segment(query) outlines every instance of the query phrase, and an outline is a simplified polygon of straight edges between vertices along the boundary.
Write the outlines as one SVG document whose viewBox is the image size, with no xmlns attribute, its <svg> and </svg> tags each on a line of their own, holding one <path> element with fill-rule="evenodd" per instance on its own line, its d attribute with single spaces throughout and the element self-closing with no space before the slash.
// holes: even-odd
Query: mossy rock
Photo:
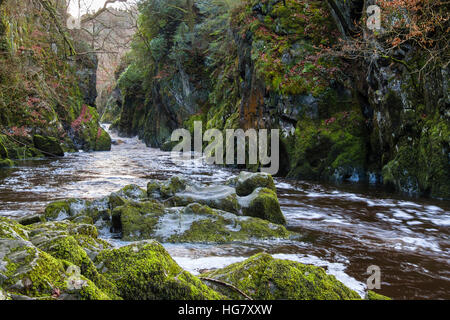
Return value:
<svg viewBox="0 0 450 320">
<path fill-rule="evenodd" d="M 30 238 L 38 235 L 44 239 L 44 240 L 55 235 L 68 235 L 85 236 L 94 239 L 98 239 L 98 232 L 97 228 L 93 225 L 89 224 L 83 224 L 73 223 L 67 220 L 62 221 L 57 221 L 34 224 L 25 227 L 25 229 Z"/>
<path fill-rule="evenodd" d="M 311 266 L 292 261 L 275 259 L 267 253 L 260 253 L 242 262 L 233 264 L 222 269 L 215 270 L 201 275 L 201 278 L 211 278 L 233 285 L 255 300 L 346 300 L 361 299 L 359 295 L 354 291 L 348 288 L 331 275 L 327 275 L 323 269 L 319 267 Z M 243 299 L 242 295 L 235 291 L 212 282 L 205 281 L 209 285 L 216 290 L 233 299 Z"/>
<path fill-rule="evenodd" d="M 192 203 L 198 203 L 206 205 L 212 208 L 234 213 L 239 213 L 240 207 L 235 190 L 234 188 L 226 186 L 215 185 L 206 187 L 192 186 L 187 186 L 185 190 L 176 194 L 176 195 L 168 200 L 168 205 L 179 206 L 186 206 Z"/>
<path fill-rule="evenodd" d="M 126 186 L 116 193 L 116 195 L 125 199 L 132 200 L 142 200 L 146 198 L 147 198 L 147 194 L 146 190 L 143 189 L 136 185 L 129 185 L 127 186 Z"/>
<path fill-rule="evenodd" d="M 276 188 L 272 176 L 266 173 L 258 173 L 246 172 L 244 171 L 239 174 L 237 181 L 236 188 L 236 192 L 238 196 L 247 196 L 251 194 L 255 189 L 260 188 L 266 188 L 270 189 L 276 193 Z"/>
<path fill-rule="evenodd" d="M 56 138 L 52 137 L 46 137 L 39 135 L 34 135 L 33 138 L 33 142 L 35 147 L 42 152 L 47 156 L 64 156 L 64 152 L 62 147 L 58 140 Z"/>
<path fill-rule="evenodd" d="M 147 188 L 147 194 L 149 198 L 158 198 L 167 199 L 186 189 L 187 183 L 184 178 L 178 176 L 174 176 L 164 182 L 156 180 L 152 180 L 148 183 Z"/>
<path fill-rule="evenodd" d="M 392 299 L 386 296 L 382 295 L 370 290 L 369 289 L 366 295 L 366 299 L 369 300 L 392 300 Z"/>
<path fill-rule="evenodd" d="M 59 221 L 76 217 L 81 215 L 85 215 L 90 214 L 90 202 L 85 200 L 79 199 L 70 199 L 66 200 L 56 201 L 49 204 L 46 208 L 44 212 L 44 216 L 47 220 L 54 221 L 54 220 Z"/>
<path fill-rule="evenodd" d="M 19 240 L 21 239 L 28 240 L 28 233 L 27 228 L 16 221 L 4 217 L 0 217 L 0 240 L 4 239 L 12 239 Z"/>
<path fill-rule="evenodd" d="M 97 232 L 94 226 L 75 224 L 67 221 L 61 222 L 50 222 L 23 226 L 12 220 L 5 218 L 0 218 L 0 286 L 9 293 L 27 298 L 48 299 L 104 300 L 113 298 L 118 299 L 114 285 L 99 274 L 92 262 L 96 255 L 104 249 L 110 248 L 109 244 L 97 238 Z M 77 275 L 78 287 L 70 286 L 71 276 L 69 270 L 76 266 L 80 268 L 81 274 Z"/>
<path fill-rule="evenodd" d="M 281 210 L 279 202 L 276 193 L 270 189 L 264 188 L 259 188 L 255 190 L 254 189 L 253 193 L 246 197 L 243 197 L 239 199 L 243 214 L 247 216 L 256 217 L 278 224 L 286 225 L 286 220 Z"/>
<path fill-rule="evenodd" d="M 110 136 L 106 131 L 99 127 L 99 129 L 98 129 L 100 134 L 97 134 L 97 137 L 95 145 L 95 151 L 110 151 L 111 149 L 111 145 L 112 141 Z"/>
<path fill-rule="evenodd" d="M 98 269 L 110 282 L 115 283 L 121 296 L 126 300 L 216 300 L 225 298 L 220 294 L 205 285 L 196 277 L 185 271 L 173 260 L 165 249 L 158 243 L 154 241 L 147 241 L 138 243 L 117 249 L 103 251 L 96 258 L 95 263 Z"/>
<path fill-rule="evenodd" d="M 250 241 L 256 239 L 289 239 L 292 235 L 284 226 L 273 224 L 267 221 L 257 218 L 237 216 L 231 213 L 213 209 L 207 206 L 195 203 L 181 209 L 167 210 L 165 214 L 159 218 L 158 223 L 155 227 L 154 235 L 153 237 L 161 241 L 167 242 L 212 243 L 227 243 L 237 241 Z"/>
<path fill-rule="evenodd" d="M 164 214 L 164 209 L 163 205 L 155 201 L 149 201 L 145 202 L 129 202 L 122 206 L 115 208 L 112 213 L 112 224 L 113 230 L 118 231 L 120 230 L 122 234 L 122 239 L 127 241 L 147 239 L 152 238 L 153 232 L 155 227 L 158 222 L 158 217 Z"/>
<path fill-rule="evenodd" d="M 114 285 L 99 274 L 87 252 L 80 244 L 91 247 L 91 243 L 95 243 L 96 239 L 94 238 L 88 238 L 78 235 L 74 236 L 68 235 L 59 235 L 43 241 L 41 237 L 38 235 L 30 241 L 34 244 L 41 250 L 48 253 L 55 258 L 69 262 L 79 267 L 82 275 L 93 282 L 96 286 L 110 297 L 118 299 L 117 291 Z M 109 246 L 103 246 L 102 250 L 111 247 Z"/>
</svg>

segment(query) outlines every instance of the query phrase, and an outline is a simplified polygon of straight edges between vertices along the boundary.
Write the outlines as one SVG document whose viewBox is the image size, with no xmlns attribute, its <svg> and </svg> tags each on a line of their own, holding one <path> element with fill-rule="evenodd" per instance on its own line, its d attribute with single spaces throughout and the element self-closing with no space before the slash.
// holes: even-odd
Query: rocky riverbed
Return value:
<svg viewBox="0 0 450 320">
<path fill-rule="evenodd" d="M 92 201 L 80 199 L 70 199 L 51 203 L 42 214 L 31 216 L 16 220 L 0 217 L 0 290 L 2 299 L 70 299 L 93 300 L 126 299 L 355 299 L 361 299 L 360 295 L 346 286 L 321 268 L 287 260 L 275 259 L 266 253 L 259 253 L 242 262 L 235 263 L 222 269 L 207 270 L 202 274 L 195 276 L 181 268 L 158 241 L 177 243 L 219 243 L 267 239 L 293 239 L 301 236 L 287 230 L 284 225 L 286 221 L 280 208 L 273 179 L 267 174 L 242 172 L 237 178 L 231 179 L 223 186 L 198 186 L 177 176 L 165 181 L 150 180 L 146 191 L 132 184 L 106 197 Z M 133 242 L 118 248 L 98 236 L 103 232 L 110 232 L 120 239 Z M 385 298 L 370 291 L 366 298 Z"/>
</svg>

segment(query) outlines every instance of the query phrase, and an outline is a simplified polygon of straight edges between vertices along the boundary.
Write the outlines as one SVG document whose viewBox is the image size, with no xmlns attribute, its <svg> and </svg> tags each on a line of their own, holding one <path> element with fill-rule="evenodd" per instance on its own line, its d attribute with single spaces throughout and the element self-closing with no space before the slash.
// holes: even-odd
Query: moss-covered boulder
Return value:
<svg viewBox="0 0 450 320">
<path fill-rule="evenodd" d="M 249 217 L 243 217 L 227 212 L 212 209 L 207 206 L 195 203 L 181 209 L 167 210 L 165 215 L 160 217 L 154 232 L 154 237 L 161 241 L 168 242 L 178 242 L 223 243 L 237 241 L 248 241 L 256 239 L 286 239 L 293 235 L 284 226 L 273 224 L 265 220 Z"/>
<path fill-rule="evenodd" d="M 168 203 L 175 206 L 185 206 L 192 203 L 198 203 L 206 205 L 212 208 L 234 213 L 239 213 L 240 208 L 235 189 L 227 186 L 214 185 L 212 186 L 207 186 L 203 187 L 199 186 L 187 186 L 185 191 L 177 193 L 175 196 L 169 199 Z"/>
<path fill-rule="evenodd" d="M 132 200 L 142 200 L 146 198 L 147 194 L 146 190 L 143 189 L 136 185 L 130 185 L 126 186 L 116 193 L 114 194 L 125 199 Z M 112 199 L 114 200 L 112 201 L 116 200 L 118 199 Z"/>
<path fill-rule="evenodd" d="M 158 243 L 154 241 L 147 241 L 116 249 L 104 251 L 98 255 L 95 261 L 98 269 L 108 280 L 116 284 L 121 297 L 127 300 L 204 300 L 223 299 L 222 295 L 204 285 L 198 278 L 185 271 L 174 261 L 163 247 Z"/>
<path fill-rule="evenodd" d="M 112 142 L 110 135 L 103 129 L 99 127 L 98 129 L 97 138 L 95 142 L 95 146 L 94 151 L 110 151 Z"/>
<path fill-rule="evenodd" d="M 224 268 L 202 274 L 201 278 L 210 278 L 231 284 L 255 300 L 341 300 L 360 299 L 360 296 L 354 291 L 348 288 L 331 275 L 327 275 L 323 269 L 319 267 L 311 266 L 292 261 L 275 259 L 268 254 L 260 253 L 242 262 L 233 264 Z M 233 299 L 243 299 L 242 295 L 227 287 L 222 286 L 215 282 L 204 281 L 209 285 L 216 290 Z"/>
<path fill-rule="evenodd" d="M 266 173 L 255 173 L 242 171 L 239 175 L 237 181 L 236 188 L 236 192 L 238 196 L 247 196 L 251 194 L 255 189 L 260 188 L 267 188 L 272 190 L 276 193 L 276 188 L 272 176 Z"/>
<path fill-rule="evenodd" d="M 118 207 L 113 211 L 112 228 L 115 232 L 120 232 L 123 240 L 129 241 L 136 240 L 155 239 L 162 242 L 178 243 L 182 242 L 201 243 L 221 243 L 237 241 L 248 241 L 254 239 L 286 239 L 293 235 L 283 226 L 274 224 L 257 218 L 238 216 L 228 212 L 213 209 L 205 205 L 194 203 L 184 207 L 166 208 L 156 201 L 148 201 L 146 202 L 129 202 L 123 206 Z"/>
<path fill-rule="evenodd" d="M 68 222 L 56 222 L 26 227 L 6 218 L 0 218 L 0 287 L 10 294 L 12 298 L 18 297 L 44 299 L 85 299 L 89 300 L 110 299 L 111 297 L 100 289 L 89 279 L 81 274 L 77 275 L 78 285 L 74 286 L 70 282 L 73 275 L 68 273 L 68 269 L 76 267 L 73 261 L 84 267 L 87 275 L 91 276 L 95 275 L 95 269 L 79 243 L 76 237 L 85 237 L 95 239 L 93 230 L 89 226 L 75 225 Z M 107 284 L 105 280 L 100 284 Z M 101 279 L 93 277 L 97 280 Z"/>
<path fill-rule="evenodd" d="M 158 222 L 158 217 L 164 214 L 164 206 L 156 201 L 138 202 L 134 202 L 130 201 L 124 205 L 114 209 L 112 213 L 112 226 L 114 231 L 120 231 L 122 235 L 122 239 L 127 241 L 147 239 L 151 239 L 156 225 Z"/>
<path fill-rule="evenodd" d="M 46 208 L 44 212 L 44 216 L 47 220 L 54 221 L 61 221 L 67 219 L 73 218 L 80 215 L 88 214 L 90 207 L 90 202 L 85 200 L 79 199 L 70 199 L 66 200 L 56 201 L 49 204 Z"/>
<path fill-rule="evenodd" d="M 152 180 L 148 183 L 147 187 L 147 191 L 148 197 L 153 198 L 157 198 L 167 199 L 173 196 L 177 193 L 184 191 L 186 189 L 187 183 L 184 178 L 178 176 L 174 176 L 164 182 L 156 180 Z"/>
<path fill-rule="evenodd" d="M 29 240 L 41 250 L 48 253 L 55 258 L 69 262 L 80 268 L 80 274 L 90 280 L 100 289 L 112 298 L 119 298 L 115 286 L 99 274 L 92 261 L 98 253 L 107 248 L 111 247 L 109 244 L 101 240 L 83 235 L 78 234 L 72 235 L 62 235 L 59 233 L 51 233 L 44 236 L 37 235 Z"/>
<path fill-rule="evenodd" d="M 264 188 L 258 188 L 251 194 L 246 197 L 239 198 L 239 202 L 242 208 L 242 213 L 247 216 L 256 217 L 275 223 L 280 224 L 286 224 L 286 220 L 281 210 L 279 202 L 276 193 L 270 189 Z"/>
<path fill-rule="evenodd" d="M 47 156 L 64 156 L 64 152 L 62 147 L 58 140 L 56 138 L 52 137 L 46 137 L 39 135 L 34 135 L 33 138 L 33 142 L 35 147 Z"/>
</svg>

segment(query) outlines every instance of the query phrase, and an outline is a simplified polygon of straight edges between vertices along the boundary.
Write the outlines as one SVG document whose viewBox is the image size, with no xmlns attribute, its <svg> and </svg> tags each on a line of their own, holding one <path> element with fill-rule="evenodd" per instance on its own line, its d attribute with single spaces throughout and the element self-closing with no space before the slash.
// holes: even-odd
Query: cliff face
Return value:
<svg viewBox="0 0 450 320">
<path fill-rule="evenodd" d="M 448 66 L 428 68 L 422 49 L 407 42 L 393 51 L 381 49 L 376 54 L 366 51 L 352 60 L 336 50 L 342 40 L 353 39 L 358 32 L 353 23 L 364 18 L 365 8 L 374 1 L 316 1 L 294 0 L 245 1 L 230 7 L 222 1 L 195 1 L 192 20 L 178 12 L 167 13 L 182 15 L 168 23 L 165 17 L 145 14 L 158 2 L 147 0 L 140 9 L 143 19 L 165 26 L 150 31 L 146 42 L 137 43 L 130 57 L 129 66 L 120 77 L 119 84 L 123 98 L 122 114 L 116 125 L 121 133 L 128 135 L 138 134 L 151 146 L 160 146 L 169 139 L 171 131 L 183 125 L 191 129 L 194 120 L 203 120 L 206 128 L 281 128 L 282 175 L 303 179 L 381 183 L 407 193 L 450 198 L 449 108 Z M 366 30 L 364 36 L 374 46 L 382 48 L 383 35 L 370 34 Z M 182 21 L 195 21 L 192 27 Z M 427 70 L 418 76 L 417 70 Z"/>
<path fill-rule="evenodd" d="M 97 59 L 95 55 L 77 55 L 76 52 L 85 52 L 86 44 L 76 40 L 76 34 L 71 35 L 65 27 L 65 1 L 38 0 L 17 2 L 5 0 L 0 5 L 0 146 L 2 150 L 1 159 L 17 159 L 48 155 L 59 155 L 61 147 L 64 151 L 89 150 L 108 150 L 110 146 L 109 136 L 99 125 L 99 116 L 95 108 Z M 42 143 L 38 146 L 36 141 L 43 141 L 51 147 L 42 149 Z"/>
</svg>

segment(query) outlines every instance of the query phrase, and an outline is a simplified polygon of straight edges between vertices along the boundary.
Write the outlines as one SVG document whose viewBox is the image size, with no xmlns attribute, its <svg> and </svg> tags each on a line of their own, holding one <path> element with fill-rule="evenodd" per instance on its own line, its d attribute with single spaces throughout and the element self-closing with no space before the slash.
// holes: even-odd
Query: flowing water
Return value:
<svg viewBox="0 0 450 320">
<path fill-rule="evenodd" d="M 284 240 L 216 245 L 200 244 L 164 244 L 168 251 L 181 266 L 194 273 L 240 261 L 258 252 L 265 251 L 276 257 L 321 266 L 347 285 L 362 294 L 366 288 L 367 268 L 373 264 L 381 268 L 381 288 L 378 292 L 397 299 L 450 299 L 450 203 L 436 200 L 406 198 L 384 192 L 381 188 L 349 184 L 338 186 L 281 179 L 276 179 L 279 197 L 282 209 L 288 221 L 288 229 L 302 234 L 301 240 L 291 241 Z M 129 184 L 135 184 L 145 187 L 149 179 L 165 179 L 173 175 L 183 175 L 192 180 L 210 184 L 221 183 L 238 172 L 224 168 L 206 165 L 199 161 L 187 161 L 182 164 L 172 162 L 169 153 L 149 148 L 136 139 L 122 139 L 123 143 L 113 147 L 112 152 L 84 153 L 70 154 L 63 158 L 22 161 L 15 168 L 0 170 L 0 216 L 17 217 L 42 212 L 47 203 L 58 199 L 75 198 L 93 199 L 107 195 Z M 113 243 L 124 244 L 110 239 Z"/>
</svg>

